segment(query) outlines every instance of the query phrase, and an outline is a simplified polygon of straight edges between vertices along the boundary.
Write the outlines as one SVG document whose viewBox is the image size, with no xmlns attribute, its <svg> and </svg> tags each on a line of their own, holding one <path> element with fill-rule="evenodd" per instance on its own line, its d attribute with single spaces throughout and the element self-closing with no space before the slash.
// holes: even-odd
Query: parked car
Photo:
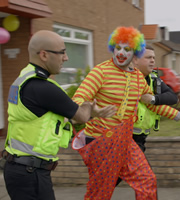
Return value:
<svg viewBox="0 0 180 200">
<path fill-rule="evenodd" d="M 169 68 L 158 68 L 158 74 L 160 78 L 165 82 L 163 83 L 167 83 L 165 84 L 170 87 L 176 94 L 180 93 L 180 75 L 177 74 L 177 72 Z M 157 70 L 157 68 L 154 68 L 154 70 Z"/>
</svg>

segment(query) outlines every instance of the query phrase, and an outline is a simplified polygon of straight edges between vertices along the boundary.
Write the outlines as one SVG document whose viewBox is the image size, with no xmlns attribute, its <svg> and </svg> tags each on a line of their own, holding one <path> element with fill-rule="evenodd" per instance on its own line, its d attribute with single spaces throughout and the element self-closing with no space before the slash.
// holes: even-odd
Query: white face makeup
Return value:
<svg viewBox="0 0 180 200">
<path fill-rule="evenodd" d="M 121 41 L 118 45 L 117 43 L 114 49 L 114 55 L 113 59 L 116 65 L 121 68 L 121 67 L 126 70 L 127 70 L 128 66 L 131 62 L 133 58 L 134 54 L 133 49 L 127 44 L 129 43 L 121 43 Z"/>
</svg>

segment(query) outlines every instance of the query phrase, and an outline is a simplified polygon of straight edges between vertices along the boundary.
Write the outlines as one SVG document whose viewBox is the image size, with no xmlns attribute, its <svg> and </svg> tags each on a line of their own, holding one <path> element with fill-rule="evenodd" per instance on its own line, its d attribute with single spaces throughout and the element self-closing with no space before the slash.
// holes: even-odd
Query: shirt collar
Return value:
<svg viewBox="0 0 180 200">
<path fill-rule="evenodd" d="M 35 67 L 35 71 L 37 75 L 38 76 L 43 78 L 47 78 L 46 79 L 50 76 L 50 73 L 46 70 L 39 66 L 33 63 L 29 63 Z"/>
</svg>

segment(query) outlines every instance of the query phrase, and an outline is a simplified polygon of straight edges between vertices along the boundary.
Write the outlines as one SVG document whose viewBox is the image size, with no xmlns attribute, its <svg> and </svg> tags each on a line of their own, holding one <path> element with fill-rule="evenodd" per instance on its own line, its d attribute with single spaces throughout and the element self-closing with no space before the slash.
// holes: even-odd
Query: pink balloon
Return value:
<svg viewBox="0 0 180 200">
<path fill-rule="evenodd" d="M 10 38 L 10 33 L 5 29 L 0 27 L 0 44 L 3 44 L 8 42 Z"/>
</svg>

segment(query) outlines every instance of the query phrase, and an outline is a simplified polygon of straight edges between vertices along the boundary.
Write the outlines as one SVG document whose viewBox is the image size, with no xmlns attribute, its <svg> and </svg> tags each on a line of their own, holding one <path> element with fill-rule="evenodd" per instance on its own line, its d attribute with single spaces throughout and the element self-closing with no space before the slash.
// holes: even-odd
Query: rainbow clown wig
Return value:
<svg viewBox="0 0 180 200">
<path fill-rule="evenodd" d="M 134 55 L 138 57 L 138 58 L 142 57 L 143 53 L 144 53 L 146 44 L 145 45 L 144 35 L 139 32 L 138 30 L 133 27 L 117 27 L 110 35 L 108 41 L 108 48 L 110 52 L 114 52 L 115 45 L 120 43 L 120 42 L 124 43 L 128 43 L 131 48 L 133 49 L 134 53 Z"/>
</svg>

